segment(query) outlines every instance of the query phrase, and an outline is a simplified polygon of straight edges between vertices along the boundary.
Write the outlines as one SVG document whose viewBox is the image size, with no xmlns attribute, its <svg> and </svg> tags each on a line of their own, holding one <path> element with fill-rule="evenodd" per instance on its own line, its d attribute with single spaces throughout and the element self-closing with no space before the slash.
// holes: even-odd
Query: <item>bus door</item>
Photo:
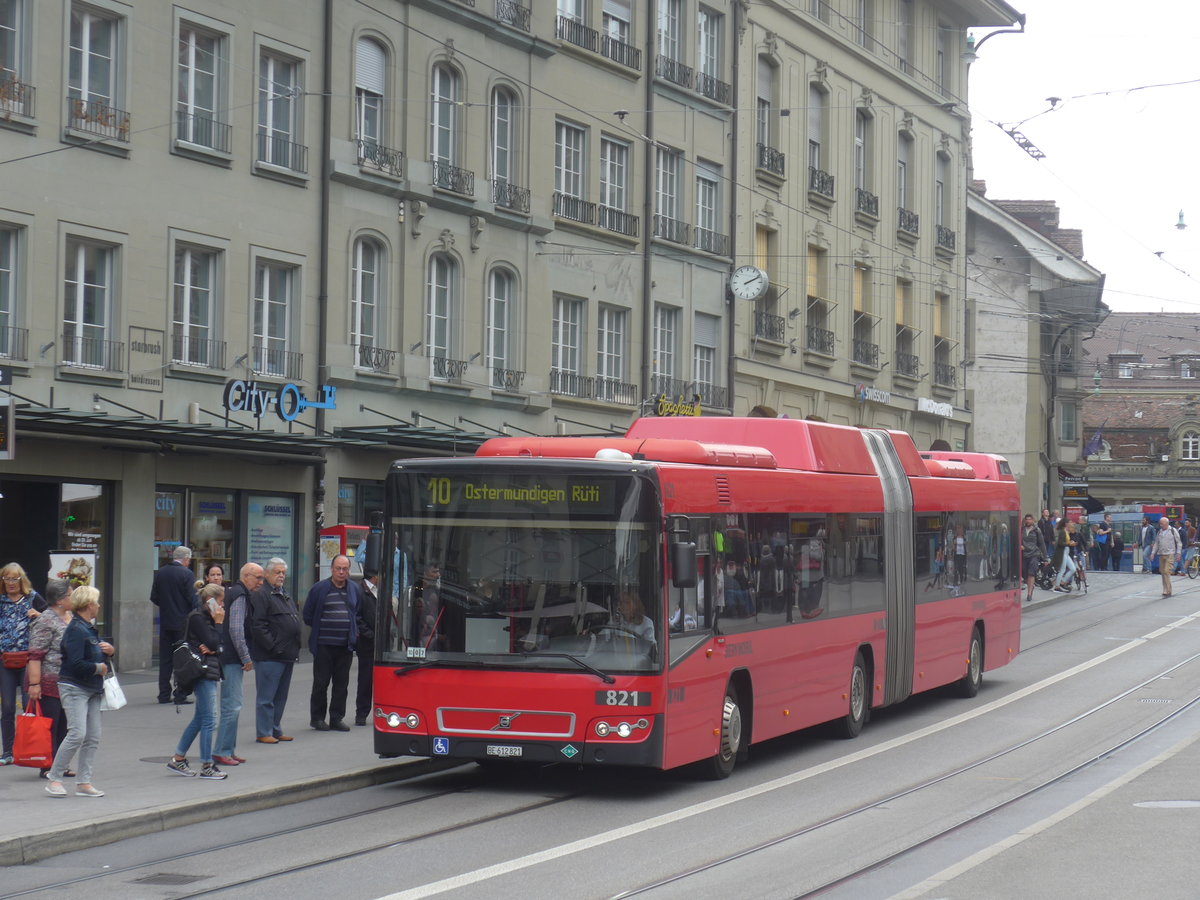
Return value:
<svg viewBox="0 0 1200 900">
<path fill-rule="evenodd" d="M 884 558 L 889 561 L 885 571 L 885 607 L 887 619 L 887 642 L 884 689 L 881 701 L 884 706 L 904 700 L 911 694 L 915 651 L 915 588 L 913 530 L 913 504 L 911 486 L 888 434 L 878 430 L 863 430 L 864 438 L 882 481 L 885 508 L 884 521 Z"/>
</svg>

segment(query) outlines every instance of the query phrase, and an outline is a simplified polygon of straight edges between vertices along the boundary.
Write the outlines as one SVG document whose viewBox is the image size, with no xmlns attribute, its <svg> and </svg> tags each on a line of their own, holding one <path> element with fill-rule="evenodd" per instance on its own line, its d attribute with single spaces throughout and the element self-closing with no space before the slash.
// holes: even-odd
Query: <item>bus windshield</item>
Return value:
<svg viewBox="0 0 1200 900">
<path fill-rule="evenodd" d="M 598 463 L 555 471 L 554 460 L 497 461 L 466 460 L 395 465 L 388 479 L 385 545 L 393 548 L 385 583 L 391 586 L 391 605 L 381 604 L 382 660 L 402 664 L 441 664 L 611 672 L 659 671 L 662 657 L 661 541 L 655 481 L 643 474 Z"/>
</svg>

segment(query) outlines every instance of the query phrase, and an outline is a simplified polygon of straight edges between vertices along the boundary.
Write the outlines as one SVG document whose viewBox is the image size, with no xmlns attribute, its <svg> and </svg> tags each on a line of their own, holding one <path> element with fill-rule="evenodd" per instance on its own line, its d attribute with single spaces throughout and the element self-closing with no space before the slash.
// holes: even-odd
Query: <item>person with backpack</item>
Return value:
<svg viewBox="0 0 1200 900">
<path fill-rule="evenodd" d="M 1172 584 L 1171 580 L 1174 560 L 1181 552 L 1181 543 L 1178 532 L 1170 525 L 1170 521 L 1165 515 L 1159 519 L 1159 528 L 1151 549 L 1151 559 L 1157 559 L 1163 587 L 1162 597 L 1166 598 L 1172 596 Z"/>
<path fill-rule="evenodd" d="M 200 655 L 205 662 L 199 678 L 191 687 L 196 699 L 193 717 L 185 727 L 172 758 L 166 765 L 170 770 L 182 776 L 194 777 L 198 774 L 189 766 L 186 754 L 199 734 L 200 742 L 201 778 L 219 780 L 228 777 L 216 766 L 212 752 L 213 736 L 217 726 L 217 693 L 222 674 L 220 661 L 221 637 L 221 626 L 225 619 L 224 588 L 219 585 L 209 584 L 202 588 L 200 594 L 200 608 L 189 613 L 183 624 L 183 641 Z M 176 684 L 177 692 L 186 691 L 189 686 L 185 684 Z"/>
</svg>

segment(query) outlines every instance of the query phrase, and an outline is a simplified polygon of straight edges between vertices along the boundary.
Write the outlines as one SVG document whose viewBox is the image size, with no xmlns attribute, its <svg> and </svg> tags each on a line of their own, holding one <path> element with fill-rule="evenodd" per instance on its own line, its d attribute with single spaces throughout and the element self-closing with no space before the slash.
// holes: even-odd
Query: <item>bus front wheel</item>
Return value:
<svg viewBox="0 0 1200 900">
<path fill-rule="evenodd" d="M 712 777 L 720 779 L 728 777 L 734 769 L 738 753 L 742 744 L 742 718 L 738 695 L 735 687 L 731 684 L 727 686 L 722 706 L 719 733 L 719 743 L 717 752 L 710 760 Z"/>
<path fill-rule="evenodd" d="M 857 737 L 861 732 L 869 715 L 870 697 L 869 677 L 861 651 L 858 651 L 855 657 L 849 684 L 847 714 L 836 722 L 836 732 L 839 737 L 850 739 Z"/>
<path fill-rule="evenodd" d="M 978 693 L 982 682 L 983 652 L 981 635 L 978 626 L 972 632 L 966 663 L 966 671 L 964 675 L 955 685 L 957 694 L 965 698 L 974 698 Z"/>
</svg>

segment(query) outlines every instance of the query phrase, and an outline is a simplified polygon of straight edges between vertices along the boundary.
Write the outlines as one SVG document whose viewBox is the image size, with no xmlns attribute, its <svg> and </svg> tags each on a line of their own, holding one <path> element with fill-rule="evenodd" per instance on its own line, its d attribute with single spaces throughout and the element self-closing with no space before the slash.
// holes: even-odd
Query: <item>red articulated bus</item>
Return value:
<svg viewBox="0 0 1200 900">
<path fill-rule="evenodd" d="M 391 601 L 380 603 L 375 676 L 375 749 L 379 755 L 672 767 L 702 761 L 723 778 L 752 744 L 827 721 L 849 738 L 860 732 L 871 710 L 945 684 L 973 697 L 985 671 L 1007 664 L 1018 651 L 1020 638 L 1018 492 L 1002 458 L 983 453 L 924 460 L 907 434 L 783 418 L 640 418 L 623 437 L 498 438 L 486 442 L 472 458 L 398 460 L 387 476 L 382 580 Z"/>
</svg>

